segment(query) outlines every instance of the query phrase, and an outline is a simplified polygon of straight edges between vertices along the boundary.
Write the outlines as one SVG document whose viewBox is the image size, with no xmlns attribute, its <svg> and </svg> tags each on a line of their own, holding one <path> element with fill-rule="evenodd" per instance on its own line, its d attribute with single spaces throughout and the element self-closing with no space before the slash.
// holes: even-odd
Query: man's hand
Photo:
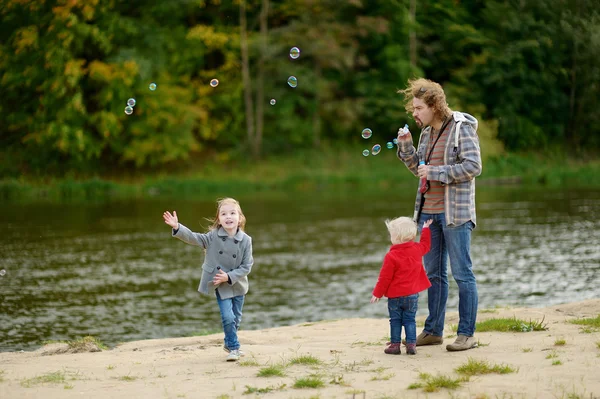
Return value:
<svg viewBox="0 0 600 399">
<path fill-rule="evenodd" d="M 166 224 L 170 226 L 174 229 L 178 229 L 179 224 L 176 212 L 174 210 L 172 215 L 169 211 L 167 211 L 163 213 L 163 218 Z"/>
<path fill-rule="evenodd" d="M 427 179 L 427 176 L 428 170 L 430 166 L 428 165 L 419 165 L 418 168 L 418 175 L 420 178 L 424 178 Z"/>
</svg>

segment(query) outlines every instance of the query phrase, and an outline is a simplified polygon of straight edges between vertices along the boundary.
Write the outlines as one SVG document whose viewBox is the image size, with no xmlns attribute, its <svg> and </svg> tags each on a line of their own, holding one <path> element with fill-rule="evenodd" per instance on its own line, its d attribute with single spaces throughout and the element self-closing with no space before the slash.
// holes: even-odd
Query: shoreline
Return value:
<svg viewBox="0 0 600 399">
<path fill-rule="evenodd" d="M 127 342 L 112 349 L 96 352 L 64 353 L 66 344 L 50 344 L 32 352 L 0 352 L 0 397 L 5 398 L 166 398 L 345 398 L 355 396 L 369 398 L 496 398 L 600 398 L 600 328 L 587 332 L 569 321 L 600 316 L 600 298 L 542 308 L 504 308 L 479 311 L 478 322 L 496 318 L 513 318 L 544 323 L 548 330 L 525 332 L 475 332 L 480 346 L 465 352 L 446 352 L 445 345 L 454 341 L 452 326 L 458 323 L 457 312 L 447 313 L 444 345 L 419 347 L 417 356 L 399 355 L 384 355 L 385 341 L 389 335 L 389 319 L 353 319 L 331 320 L 258 330 L 239 331 L 239 338 L 246 355 L 238 362 L 226 362 L 221 333 L 197 337 L 167 338 Z M 514 370 L 505 374 L 492 373 L 465 377 L 458 369 L 472 360 Z M 457 388 L 426 392 L 422 373 L 459 382 Z M 316 388 L 300 387 L 304 384 L 322 385 Z M 422 316 L 417 318 L 418 323 L 424 320 Z"/>
</svg>

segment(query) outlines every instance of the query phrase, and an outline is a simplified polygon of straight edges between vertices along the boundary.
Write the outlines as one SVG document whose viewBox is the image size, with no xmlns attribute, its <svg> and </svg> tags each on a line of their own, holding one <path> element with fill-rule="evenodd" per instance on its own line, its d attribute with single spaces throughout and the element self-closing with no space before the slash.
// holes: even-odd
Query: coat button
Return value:
<svg viewBox="0 0 600 399">
<path fill-rule="evenodd" d="M 237 244 L 240 242 L 238 240 L 234 240 L 234 243 Z"/>
<path fill-rule="evenodd" d="M 225 242 L 226 240 L 225 236 L 224 238 L 223 236 L 222 241 Z"/>
<path fill-rule="evenodd" d="M 236 258 L 236 255 L 234 253 L 233 258 Z"/>
<path fill-rule="evenodd" d="M 223 254 L 223 251 L 219 251 L 219 254 Z"/>
</svg>

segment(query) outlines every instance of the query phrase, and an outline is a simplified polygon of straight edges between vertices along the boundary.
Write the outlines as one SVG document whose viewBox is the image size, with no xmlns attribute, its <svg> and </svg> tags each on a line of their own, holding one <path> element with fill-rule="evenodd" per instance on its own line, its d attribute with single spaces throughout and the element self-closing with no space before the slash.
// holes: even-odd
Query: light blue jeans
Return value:
<svg viewBox="0 0 600 399">
<path fill-rule="evenodd" d="M 240 344 L 238 340 L 237 332 L 241 322 L 242 312 L 245 296 L 241 295 L 226 299 L 221 299 L 217 288 L 215 291 L 220 311 L 224 335 L 224 341 L 225 347 L 231 350 L 236 350 L 240 348 Z"/>
<path fill-rule="evenodd" d="M 406 336 L 406 342 L 410 344 L 416 343 L 416 323 L 415 318 L 418 307 L 418 293 L 413 295 L 391 298 L 388 299 L 388 310 L 390 318 L 390 342 L 395 343 L 401 343 L 401 332 L 403 325 Z"/>
<path fill-rule="evenodd" d="M 470 253 L 470 247 L 471 235 L 474 225 L 471 221 L 459 226 L 447 226 L 445 220 L 445 214 L 428 214 L 422 213 L 419 218 L 418 229 L 422 229 L 423 223 L 431 218 L 434 222 L 430 225 L 431 237 L 431 249 L 424 257 L 424 266 L 428 277 L 432 285 L 428 290 L 428 302 L 429 314 L 424 325 L 424 332 L 436 336 L 443 336 L 444 324 L 449 285 L 448 281 L 447 264 L 449 258 L 452 274 L 458 286 L 459 292 L 459 321 L 457 335 L 474 336 L 478 302 L 478 296 L 476 280 L 472 268 L 472 263 Z"/>
</svg>

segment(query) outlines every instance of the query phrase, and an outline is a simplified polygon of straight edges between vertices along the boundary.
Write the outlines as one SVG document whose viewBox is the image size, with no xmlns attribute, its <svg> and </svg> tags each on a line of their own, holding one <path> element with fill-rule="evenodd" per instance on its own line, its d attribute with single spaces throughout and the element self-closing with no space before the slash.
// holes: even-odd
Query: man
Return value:
<svg viewBox="0 0 600 399">
<path fill-rule="evenodd" d="M 474 336 L 478 302 L 477 284 L 473 273 L 470 252 L 471 233 L 476 224 L 475 201 L 475 177 L 480 175 L 482 167 L 477 129 L 478 123 L 474 117 L 466 113 L 454 112 L 447 105 L 444 91 L 438 83 L 422 78 L 409 81 L 407 89 L 399 91 L 405 98 L 405 107 L 422 130 L 417 148 L 413 147 L 412 136 L 400 129 L 398 136 L 398 157 L 414 175 L 427 180 L 427 185 L 417 191 L 414 218 L 420 227 L 426 220 L 433 219 L 431 226 L 431 249 L 424 257 L 424 266 L 431 284 L 428 290 L 428 306 L 429 312 L 423 331 L 417 338 L 417 346 L 442 344 L 448 289 L 447 261 L 449 257 L 452 274 L 459 288 L 459 320 L 456 342 L 445 347 L 449 351 L 459 351 L 473 348 L 477 344 Z"/>
</svg>

